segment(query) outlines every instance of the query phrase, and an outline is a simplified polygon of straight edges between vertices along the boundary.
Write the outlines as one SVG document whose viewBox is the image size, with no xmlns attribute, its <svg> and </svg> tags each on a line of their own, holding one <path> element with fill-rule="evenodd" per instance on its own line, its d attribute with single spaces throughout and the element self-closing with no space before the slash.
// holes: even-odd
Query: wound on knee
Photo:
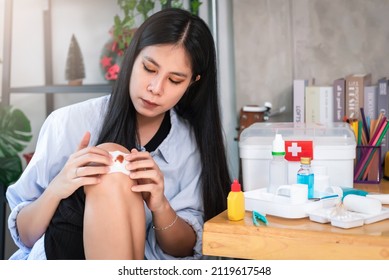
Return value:
<svg viewBox="0 0 389 280">
<path fill-rule="evenodd" d="M 125 165 L 126 166 L 129 162 L 128 161 L 124 159 L 125 153 L 118 151 L 110 151 L 112 152 L 108 152 L 112 155 L 113 159 L 113 163 L 110 167 L 110 171 L 107 174 L 112 173 L 119 172 L 129 176 L 130 172 L 130 171 L 126 169 Z"/>
</svg>

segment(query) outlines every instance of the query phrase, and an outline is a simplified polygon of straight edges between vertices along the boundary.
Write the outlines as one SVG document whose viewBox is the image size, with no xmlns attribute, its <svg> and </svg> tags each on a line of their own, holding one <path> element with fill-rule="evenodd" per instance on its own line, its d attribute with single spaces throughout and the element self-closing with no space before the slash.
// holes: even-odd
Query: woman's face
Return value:
<svg viewBox="0 0 389 280">
<path fill-rule="evenodd" d="M 163 116 L 165 112 L 174 107 L 184 94 L 191 82 L 192 73 L 190 60 L 183 47 L 172 45 L 157 45 L 144 48 L 137 57 L 134 63 L 132 74 L 130 81 L 130 97 L 138 114 L 141 116 L 151 118 Z"/>
</svg>

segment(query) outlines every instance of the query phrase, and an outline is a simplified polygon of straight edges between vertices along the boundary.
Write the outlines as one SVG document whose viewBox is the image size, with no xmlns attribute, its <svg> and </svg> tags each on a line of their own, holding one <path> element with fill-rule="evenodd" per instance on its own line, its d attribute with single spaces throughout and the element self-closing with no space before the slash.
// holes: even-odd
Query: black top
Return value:
<svg viewBox="0 0 389 280">
<path fill-rule="evenodd" d="M 156 150 L 157 148 L 163 141 L 166 138 L 170 131 L 171 128 L 170 111 L 166 112 L 163 120 L 160 127 L 157 132 L 148 143 L 144 146 L 146 150 L 146 151 L 151 152 Z"/>
</svg>

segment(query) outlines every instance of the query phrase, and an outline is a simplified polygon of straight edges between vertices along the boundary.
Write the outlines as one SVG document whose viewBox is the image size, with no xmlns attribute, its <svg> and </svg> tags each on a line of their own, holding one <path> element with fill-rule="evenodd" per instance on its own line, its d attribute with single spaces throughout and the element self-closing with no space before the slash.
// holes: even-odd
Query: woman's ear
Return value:
<svg viewBox="0 0 389 280">
<path fill-rule="evenodd" d="M 195 82 L 199 81 L 201 76 L 199 75 L 197 75 L 194 80 L 190 82 L 189 86 L 193 85 Z"/>
</svg>

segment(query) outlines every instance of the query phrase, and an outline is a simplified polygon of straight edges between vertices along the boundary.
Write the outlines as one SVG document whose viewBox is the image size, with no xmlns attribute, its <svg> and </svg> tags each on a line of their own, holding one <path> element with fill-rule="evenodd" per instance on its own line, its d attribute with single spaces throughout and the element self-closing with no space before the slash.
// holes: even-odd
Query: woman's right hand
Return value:
<svg viewBox="0 0 389 280">
<path fill-rule="evenodd" d="M 63 168 L 50 184 L 49 187 L 59 199 L 65 199 L 75 192 L 79 187 L 87 185 L 93 185 L 100 182 L 100 175 L 108 173 L 109 167 L 112 163 L 112 158 L 109 152 L 97 147 L 88 147 L 91 135 L 88 131 L 84 135 L 76 152 L 71 155 Z"/>
</svg>

